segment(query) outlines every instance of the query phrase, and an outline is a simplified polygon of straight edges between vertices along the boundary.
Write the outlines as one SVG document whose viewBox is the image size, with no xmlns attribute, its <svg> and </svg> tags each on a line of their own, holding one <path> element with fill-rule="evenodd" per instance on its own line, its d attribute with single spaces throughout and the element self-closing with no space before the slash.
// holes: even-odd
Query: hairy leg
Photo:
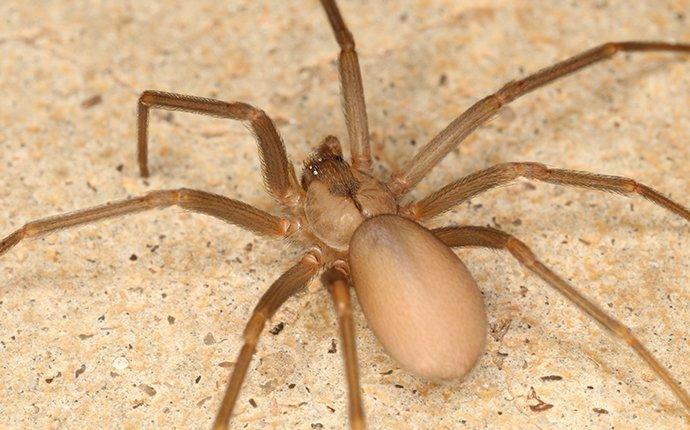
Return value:
<svg viewBox="0 0 690 430">
<path fill-rule="evenodd" d="M 348 388 L 350 428 L 354 430 L 361 430 L 365 428 L 365 419 L 361 399 L 361 393 L 356 352 L 356 343 L 355 339 L 349 288 L 347 275 L 336 268 L 331 268 L 322 275 L 322 281 L 332 296 L 338 317 Z"/>
<path fill-rule="evenodd" d="M 666 197 L 657 191 L 632 179 L 623 177 L 560 169 L 552 169 L 542 164 L 527 162 L 520 163 L 504 163 L 476 172 L 449 184 L 419 201 L 411 203 L 400 211 L 413 215 L 417 220 L 426 220 L 438 215 L 487 190 L 508 184 L 520 177 L 560 185 L 593 189 L 627 195 L 637 194 L 689 221 L 690 221 L 690 210 L 678 203 Z"/>
<path fill-rule="evenodd" d="M 430 141 L 409 161 L 405 164 L 401 172 L 393 176 L 388 182 L 389 188 L 397 195 L 402 196 L 414 186 L 440 161 L 472 132 L 496 114 L 500 108 L 521 96 L 563 77 L 596 63 L 610 58 L 618 52 L 647 51 L 662 51 L 690 53 L 690 44 L 678 44 L 659 42 L 626 41 L 607 43 L 582 53 L 544 69 L 522 79 L 508 83 L 495 93 L 478 101 L 453 121 Z"/>
<path fill-rule="evenodd" d="M 92 223 L 101 220 L 152 209 L 173 206 L 178 206 L 193 211 L 212 216 L 262 235 L 277 237 L 285 237 L 295 232 L 299 227 L 298 223 L 285 219 L 277 217 L 242 202 L 211 193 L 183 188 L 184 189 L 154 191 L 142 196 L 110 203 L 83 210 L 55 216 L 34 221 L 28 223 L 0 241 L 0 256 L 24 239 L 35 237 L 66 228 Z"/>
<path fill-rule="evenodd" d="M 288 206 L 297 206 L 303 192 L 298 182 L 292 163 L 288 160 L 284 144 L 273 122 L 263 111 L 245 103 L 237 102 L 230 103 L 212 99 L 186 95 L 149 90 L 142 93 L 138 102 L 138 159 L 141 175 L 145 177 L 149 176 L 148 161 L 148 117 L 150 108 L 158 108 L 166 110 L 181 111 L 248 122 L 258 141 L 262 172 L 264 180 L 269 192 L 279 201 Z"/>
<path fill-rule="evenodd" d="M 230 419 L 242 384 L 245 378 L 252 357 L 255 351 L 260 336 L 268 319 L 270 319 L 285 301 L 303 288 L 306 284 L 317 272 L 321 265 L 321 256 L 319 251 L 312 251 L 304 256 L 301 261 L 286 272 L 273 283 L 259 301 L 252 314 L 243 333 L 245 341 L 236 362 L 224 396 L 212 427 L 217 430 L 228 428 Z"/>
<path fill-rule="evenodd" d="M 367 115 L 360 68 L 356 51 L 354 39 L 347 27 L 334 0 L 321 0 L 341 51 L 339 58 L 339 72 L 342 89 L 343 105 L 351 150 L 352 166 L 364 172 L 371 172 L 371 158 Z"/>
<path fill-rule="evenodd" d="M 580 309 L 597 321 L 613 335 L 628 344 L 666 384 L 674 393 L 690 414 L 690 396 L 670 374 L 666 368 L 658 362 L 645 346 L 636 338 L 630 329 L 608 315 L 597 305 L 585 297 L 563 279 L 541 263 L 528 247 L 521 241 L 509 234 L 493 228 L 467 226 L 469 227 L 451 227 L 436 229 L 432 232 L 447 245 L 451 247 L 484 247 L 507 250 L 524 266 L 554 288 Z"/>
</svg>

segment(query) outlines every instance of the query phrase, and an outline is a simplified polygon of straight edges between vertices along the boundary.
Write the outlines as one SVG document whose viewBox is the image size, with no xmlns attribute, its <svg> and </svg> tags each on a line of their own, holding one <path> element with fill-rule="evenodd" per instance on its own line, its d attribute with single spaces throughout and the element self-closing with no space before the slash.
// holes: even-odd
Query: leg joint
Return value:
<svg viewBox="0 0 690 430">
<path fill-rule="evenodd" d="M 344 37 L 340 40 L 341 52 L 345 53 L 350 52 L 355 52 L 356 46 L 351 34 L 347 33 L 349 37 Z"/>
<path fill-rule="evenodd" d="M 144 105 L 142 106 L 150 107 L 153 103 L 155 99 L 156 95 L 156 92 L 152 90 L 146 90 L 141 93 L 141 94 L 138 100 L 139 105 Z"/>
<path fill-rule="evenodd" d="M 27 228 L 29 224 L 27 224 L 0 241 L 0 255 L 2 255 L 8 250 L 14 246 L 22 240 L 26 236 L 27 232 Z"/>
<path fill-rule="evenodd" d="M 301 230 L 302 227 L 300 219 L 281 219 L 280 222 L 281 235 L 285 237 L 289 237 L 296 233 L 297 231 Z"/>
<path fill-rule="evenodd" d="M 316 267 L 320 267 L 323 263 L 323 257 L 321 249 L 317 248 L 318 247 L 313 247 L 306 253 L 302 259 L 302 262 L 308 265 Z"/>
<path fill-rule="evenodd" d="M 150 207 L 156 207 L 169 206 L 179 204 L 182 200 L 182 196 L 187 194 L 185 189 L 179 189 L 175 190 L 163 190 L 153 191 L 147 194 L 144 198 L 145 203 Z"/>
<path fill-rule="evenodd" d="M 510 163 L 516 174 L 521 177 L 532 179 L 541 179 L 549 175 L 550 169 L 544 165 L 540 163 L 528 162 L 519 162 L 517 163 Z"/>
<path fill-rule="evenodd" d="M 387 186 L 390 192 L 398 196 L 405 194 L 410 187 L 410 183 L 402 176 L 398 175 L 395 175 L 388 181 Z"/>
<path fill-rule="evenodd" d="M 336 39 L 341 48 L 341 52 L 355 52 L 355 43 L 354 38 L 351 32 L 346 28 L 335 32 Z"/>
<path fill-rule="evenodd" d="M 614 319 L 609 317 L 608 323 L 612 332 L 618 337 L 625 341 L 629 345 L 635 347 L 639 343 L 633 334 L 631 329 L 630 329 Z"/>
<path fill-rule="evenodd" d="M 245 340 L 245 344 L 253 348 L 255 347 L 258 341 L 260 335 L 265 325 L 267 318 L 263 309 L 255 309 L 247 324 L 244 331 L 243 336 Z"/>
<path fill-rule="evenodd" d="M 640 194 L 643 192 L 643 188 L 641 184 L 636 181 L 632 179 L 630 179 L 626 181 L 625 188 L 630 191 L 627 192 L 633 193 L 634 192 Z"/>
<path fill-rule="evenodd" d="M 512 254 L 526 267 L 530 269 L 536 267 L 537 259 L 533 252 L 522 242 L 510 234 L 507 239 L 505 247 Z"/>
<path fill-rule="evenodd" d="M 409 218 L 417 221 L 422 219 L 422 214 L 420 210 L 420 206 L 419 202 L 411 202 L 404 206 L 400 207 L 398 214 Z"/>
<path fill-rule="evenodd" d="M 617 43 L 613 42 L 609 42 L 601 46 L 601 50 L 604 55 L 608 57 L 610 57 L 616 54 L 620 49 L 620 45 Z"/>
<path fill-rule="evenodd" d="M 499 108 L 511 102 L 521 95 L 524 91 L 525 82 L 523 79 L 518 81 L 513 81 L 509 82 L 502 87 L 495 93 L 491 96 L 497 103 Z"/>
<path fill-rule="evenodd" d="M 246 119 L 250 121 L 253 124 L 261 121 L 266 119 L 267 117 L 266 113 L 262 110 L 257 108 L 250 105 L 245 105 L 247 109 L 246 112 Z"/>
</svg>

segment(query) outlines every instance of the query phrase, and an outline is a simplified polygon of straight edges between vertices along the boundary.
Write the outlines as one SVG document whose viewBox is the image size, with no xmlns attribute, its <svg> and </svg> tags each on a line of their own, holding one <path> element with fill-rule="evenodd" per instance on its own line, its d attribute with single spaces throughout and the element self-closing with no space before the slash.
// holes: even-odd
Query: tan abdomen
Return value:
<svg viewBox="0 0 690 430">
<path fill-rule="evenodd" d="M 353 235 L 349 249 L 349 264 L 358 298 L 369 325 L 388 353 L 405 368 L 418 375 L 430 379 L 448 379 L 461 377 L 470 371 L 484 350 L 487 324 L 483 300 L 474 280 L 465 266 L 453 252 L 425 228 L 409 220 L 396 215 L 381 215 L 364 221 Z"/>
</svg>

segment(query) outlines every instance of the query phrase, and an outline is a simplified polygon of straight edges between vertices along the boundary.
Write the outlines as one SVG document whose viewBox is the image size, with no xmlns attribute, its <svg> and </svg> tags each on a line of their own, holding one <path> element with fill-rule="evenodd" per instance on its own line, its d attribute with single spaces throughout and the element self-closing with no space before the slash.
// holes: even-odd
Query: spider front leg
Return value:
<svg viewBox="0 0 690 430">
<path fill-rule="evenodd" d="M 682 205 L 666 197 L 654 189 L 629 178 L 561 169 L 552 169 L 540 163 L 524 162 L 499 164 L 474 173 L 449 184 L 419 201 L 408 204 L 403 210 L 420 221 L 429 219 L 446 211 L 477 195 L 493 188 L 508 184 L 520 177 L 559 185 L 593 189 L 627 195 L 637 194 L 674 213 L 690 222 L 690 210 Z"/>
<path fill-rule="evenodd" d="M 524 266 L 554 288 L 580 309 L 596 320 L 612 334 L 629 345 L 666 384 L 673 391 L 688 413 L 690 413 L 690 396 L 639 340 L 634 335 L 630 329 L 604 312 L 601 308 L 581 294 L 564 280 L 539 261 L 530 249 L 522 242 L 513 236 L 500 230 L 487 227 L 449 227 L 432 230 L 434 234 L 449 247 L 482 247 L 507 250 Z"/>
<path fill-rule="evenodd" d="M 259 301 L 252 314 L 245 328 L 243 335 L 245 342 L 236 361 L 232 374 L 213 425 L 214 430 L 224 430 L 228 428 L 230 419 L 242 384 L 245 378 L 251 359 L 255 352 L 257 343 L 266 323 L 275 313 L 286 300 L 301 290 L 318 271 L 321 266 L 321 253 L 317 250 L 312 250 L 303 257 L 301 261 L 286 272 L 273 283 Z"/>
<path fill-rule="evenodd" d="M 352 430 L 361 430 L 365 428 L 365 419 L 362 404 L 355 340 L 348 277 L 341 268 L 332 267 L 322 275 L 322 280 L 332 297 L 339 321 L 340 331 L 348 388 L 350 426 Z"/>
<path fill-rule="evenodd" d="M 657 42 L 626 41 L 606 43 L 539 71 L 525 78 L 507 83 L 495 93 L 478 101 L 454 120 L 423 147 L 412 159 L 407 162 L 401 172 L 391 177 L 386 185 L 397 195 L 402 196 L 417 183 L 454 148 L 475 130 L 494 116 L 501 107 L 530 92 L 563 77 L 610 58 L 618 52 L 657 51 L 690 53 L 690 44 L 680 44 Z"/>
<path fill-rule="evenodd" d="M 212 216 L 265 236 L 284 237 L 291 235 L 300 227 L 298 222 L 277 217 L 242 202 L 207 192 L 182 188 L 184 189 L 154 191 L 142 196 L 110 203 L 83 210 L 55 216 L 34 221 L 28 223 L 0 241 L 0 256 L 16 245 L 23 239 L 35 237 L 59 230 L 95 222 L 101 220 L 152 209 L 173 206 L 178 206 L 196 212 Z"/>
<path fill-rule="evenodd" d="M 149 176 L 148 161 L 148 122 L 149 110 L 153 108 L 194 113 L 248 122 L 258 141 L 263 177 L 269 192 L 280 202 L 287 206 L 292 207 L 296 206 L 303 195 L 303 191 L 297 179 L 292 163 L 288 160 L 284 144 L 273 122 L 263 111 L 245 103 L 238 102 L 230 103 L 212 99 L 180 94 L 149 90 L 142 93 L 138 102 L 138 161 L 141 175 L 145 177 Z"/>
<path fill-rule="evenodd" d="M 343 106 L 351 151 L 352 164 L 355 168 L 368 173 L 372 169 L 372 164 L 369 140 L 368 121 L 360 67 L 353 37 L 346 25 L 334 0 L 320 0 L 325 10 L 337 41 L 341 49 L 339 60 L 339 72 L 342 90 Z"/>
</svg>

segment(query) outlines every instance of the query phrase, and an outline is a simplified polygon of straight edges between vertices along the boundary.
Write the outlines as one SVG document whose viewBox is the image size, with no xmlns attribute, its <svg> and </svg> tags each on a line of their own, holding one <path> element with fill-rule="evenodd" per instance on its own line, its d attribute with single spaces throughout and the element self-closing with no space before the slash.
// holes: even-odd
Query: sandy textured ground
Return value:
<svg viewBox="0 0 690 430">
<path fill-rule="evenodd" d="M 294 159 L 300 161 L 327 132 L 345 138 L 334 59 L 338 50 L 317 1 L 0 2 L 0 235 L 7 234 L 28 220 L 163 188 L 184 186 L 222 193 L 270 210 L 272 204 L 260 187 L 253 137 L 240 124 L 177 113 L 152 114 L 152 178 L 139 179 L 135 161 L 135 103 L 142 89 L 158 89 L 254 103 L 274 117 Z M 297 258 L 297 252 L 206 217 L 169 208 L 23 242 L 0 260 L 0 428 L 208 428 L 239 347 L 242 327 L 262 291 Z M 468 380 L 438 386 L 402 372 L 383 352 L 357 309 L 364 400 L 371 428 L 680 428 L 687 424 L 678 400 L 629 349 L 605 336 L 600 328 L 503 254 L 472 249 L 459 252 L 482 285 L 492 326 L 486 354 Z M 382 163 L 400 163 L 471 103 L 505 82 L 604 41 L 633 38 L 690 41 L 690 1 L 682 0 L 553 2 L 489 1 L 356 1 L 344 1 L 342 7 L 359 45 L 375 153 Z M 555 166 L 632 176 L 690 205 L 690 58 L 660 54 L 623 55 L 514 103 L 443 162 L 413 195 L 419 196 L 476 169 L 504 161 L 532 160 Z M 686 386 L 690 384 L 689 345 L 690 224 L 641 199 L 524 183 L 486 193 L 437 222 L 499 226 L 525 239 L 548 264 L 633 329 Z M 310 292 L 290 301 L 272 324 L 285 323 L 282 333 L 265 335 L 238 404 L 236 423 L 249 428 L 343 428 L 347 421 L 346 395 L 333 313 L 327 294 L 314 283 Z"/>
</svg>

